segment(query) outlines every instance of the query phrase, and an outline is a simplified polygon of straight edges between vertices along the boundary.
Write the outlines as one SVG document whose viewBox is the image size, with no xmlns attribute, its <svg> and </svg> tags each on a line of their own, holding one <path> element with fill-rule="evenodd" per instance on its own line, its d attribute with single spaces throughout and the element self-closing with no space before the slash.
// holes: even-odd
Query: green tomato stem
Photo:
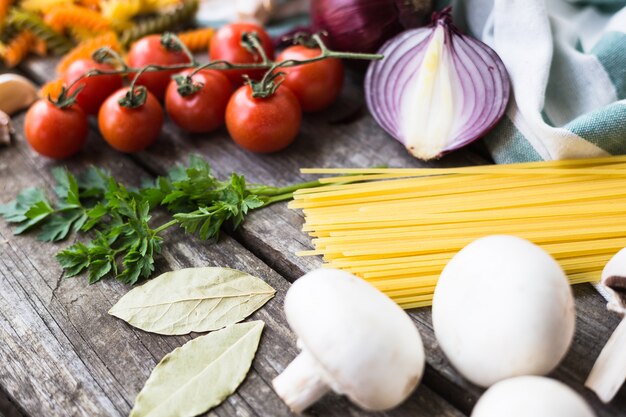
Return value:
<svg viewBox="0 0 626 417">
<path fill-rule="evenodd" d="M 87 71 L 68 86 L 66 90 L 70 89 L 83 78 L 104 75 L 122 75 L 135 74 L 130 86 L 131 93 L 134 95 L 136 81 L 143 72 L 174 71 L 192 68 L 194 69 L 188 76 L 192 76 L 203 69 L 209 68 L 221 71 L 230 70 L 267 70 L 266 77 L 277 69 L 303 65 L 329 58 L 344 59 L 380 60 L 384 55 L 361 53 L 332 51 L 328 49 L 319 34 L 312 35 L 311 39 L 319 47 L 321 52 L 319 56 L 304 60 L 288 60 L 280 62 L 274 62 L 267 57 L 260 43 L 256 37 L 249 37 L 250 43 L 263 60 L 259 63 L 245 64 L 235 64 L 222 60 L 212 61 L 202 65 L 197 62 L 190 51 L 179 38 L 171 34 L 167 36 L 173 36 L 183 52 L 190 57 L 190 62 L 185 64 L 167 65 L 156 65 L 152 64 L 141 68 L 130 67 L 122 60 L 120 56 L 109 48 L 102 48 L 93 53 L 93 57 L 109 55 L 117 61 L 121 68 L 114 70 L 103 70 L 95 69 Z"/>
</svg>

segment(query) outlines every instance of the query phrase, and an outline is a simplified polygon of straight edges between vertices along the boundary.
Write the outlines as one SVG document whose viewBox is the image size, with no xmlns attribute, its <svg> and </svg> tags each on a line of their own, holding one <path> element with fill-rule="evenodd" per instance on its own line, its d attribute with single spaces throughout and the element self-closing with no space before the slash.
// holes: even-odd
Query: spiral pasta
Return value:
<svg viewBox="0 0 626 417">
<path fill-rule="evenodd" d="M 46 55 L 48 50 L 46 42 L 40 38 L 34 37 L 34 41 L 32 45 L 31 46 L 30 51 L 40 56 L 44 56 Z"/>
<path fill-rule="evenodd" d="M 20 7 L 24 10 L 31 12 L 40 13 L 45 13 L 56 7 L 61 6 L 67 6 L 73 4 L 73 0 L 22 0 L 20 3 Z"/>
<path fill-rule="evenodd" d="M 116 29 L 128 29 L 133 26 L 132 19 L 136 16 L 141 14 L 159 12 L 170 7 L 180 4 L 181 0 L 104 0 L 100 2 L 100 7 L 102 16 L 109 20 Z"/>
<path fill-rule="evenodd" d="M 111 25 L 109 21 L 97 12 L 86 8 L 73 5 L 68 6 L 56 7 L 45 13 L 44 22 L 57 32 L 61 33 L 68 28 L 77 28 L 86 29 L 97 33 L 109 30 Z"/>
<path fill-rule="evenodd" d="M 96 33 L 91 30 L 79 27 L 71 27 L 67 29 L 69 33 L 70 34 L 72 39 L 76 40 L 77 42 L 81 42 L 94 37 L 98 35 L 98 33 Z"/>
<path fill-rule="evenodd" d="M 86 59 L 91 58 L 91 55 L 98 49 L 104 47 L 108 47 L 120 53 L 122 49 L 116 34 L 111 31 L 93 38 L 83 41 L 64 56 L 57 66 L 57 72 L 60 74 L 64 73 L 69 65 L 76 60 L 81 59 Z"/>
<path fill-rule="evenodd" d="M 141 0 L 104 0 L 100 2 L 101 15 L 107 19 L 117 29 L 126 29 L 132 26 L 132 19 L 141 12 L 141 6 L 142 8 Z"/>
<path fill-rule="evenodd" d="M 38 38 L 46 42 L 48 47 L 52 53 L 60 55 L 65 53 L 70 50 L 72 45 L 70 41 L 66 38 L 53 30 L 41 20 L 38 16 L 33 13 L 13 8 L 8 16 L 7 23 L 16 30 L 21 31 L 27 30 L 33 33 Z"/>
<path fill-rule="evenodd" d="M 136 40 L 150 34 L 163 32 L 171 29 L 193 18 L 198 8 L 198 0 L 186 0 L 172 12 L 144 20 L 139 22 L 129 29 L 125 30 L 119 38 L 123 45 L 129 45 Z"/>
<path fill-rule="evenodd" d="M 46 83 L 40 88 L 39 93 L 40 98 L 46 98 L 57 99 L 60 94 L 61 90 L 63 86 L 63 81 L 60 77 L 59 79 L 53 80 Z"/>
<path fill-rule="evenodd" d="M 78 2 L 80 5 L 93 10 L 99 10 L 101 1 L 99 0 L 79 0 L 79 2 Z"/>
<path fill-rule="evenodd" d="M 5 23 L 6 18 L 13 1 L 11 0 L 0 0 L 0 32 L 3 30 Z"/>
<path fill-rule="evenodd" d="M 0 55 L 6 66 L 10 68 L 19 64 L 28 54 L 35 41 L 34 35 L 29 31 L 22 31 L 6 45 L 2 49 Z"/>
<path fill-rule="evenodd" d="M 215 31 L 213 28 L 203 28 L 201 29 L 193 30 L 180 33 L 177 35 L 187 48 L 194 52 L 206 50 L 209 46 L 212 37 Z"/>
</svg>

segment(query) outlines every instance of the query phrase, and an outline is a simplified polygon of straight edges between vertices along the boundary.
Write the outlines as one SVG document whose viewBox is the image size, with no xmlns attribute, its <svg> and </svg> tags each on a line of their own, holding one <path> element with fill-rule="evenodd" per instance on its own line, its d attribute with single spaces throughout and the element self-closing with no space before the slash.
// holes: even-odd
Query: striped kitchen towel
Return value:
<svg viewBox="0 0 626 417">
<path fill-rule="evenodd" d="M 610 154 L 626 154 L 626 9 L 624 0 L 459 0 L 452 1 L 456 22 L 467 31 L 488 44 L 498 52 L 510 74 L 513 94 L 504 119 L 485 138 L 485 143 L 497 163 L 603 156 Z"/>
</svg>

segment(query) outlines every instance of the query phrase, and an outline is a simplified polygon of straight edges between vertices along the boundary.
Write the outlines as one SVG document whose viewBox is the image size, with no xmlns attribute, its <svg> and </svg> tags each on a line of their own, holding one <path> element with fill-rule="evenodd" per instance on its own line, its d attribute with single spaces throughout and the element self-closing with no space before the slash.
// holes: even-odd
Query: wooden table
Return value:
<svg viewBox="0 0 626 417">
<path fill-rule="evenodd" d="M 140 331 L 107 314 L 108 309 L 130 288 L 111 279 L 89 286 L 84 277 L 66 279 L 53 257 L 61 246 L 37 242 L 33 237 L 15 237 L 5 222 L 0 220 L 0 414 L 7 416 L 126 416 L 154 366 L 166 353 L 186 342 L 190 337 L 164 337 Z M 306 116 L 297 143 L 277 155 L 255 155 L 236 147 L 224 130 L 209 136 L 184 134 L 167 122 L 157 145 L 140 154 L 125 155 L 108 148 L 93 128 L 86 149 L 78 156 L 61 164 L 39 157 L 26 146 L 22 134 L 23 113 L 14 118 L 18 138 L 12 147 L 0 148 L 0 204 L 10 201 L 23 187 L 36 186 L 51 190 L 51 167 L 65 165 L 75 172 L 93 163 L 132 183 L 163 173 L 177 162 L 185 162 L 191 152 L 205 156 L 221 178 L 236 170 L 253 182 L 283 185 L 311 179 L 297 173 L 300 167 L 365 167 L 384 164 L 401 167 L 421 166 L 400 145 L 388 137 L 365 111 L 359 82 L 349 81 L 338 103 L 324 113 Z M 238 391 L 208 416 L 292 416 L 271 388 L 271 381 L 296 356 L 297 348 L 282 311 L 282 300 L 291 282 L 321 263 L 321 259 L 296 257 L 295 251 L 311 247 L 309 237 L 301 231 L 302 215 L 281 203 L 253 213 L 235 234 L 224 236 L 218 244 L 207 244 L 178 230 L 169 232 L 157 272 L 192 266 L 225 266 L 243 270 L 267 280 L 277 291 L 277 296 L 253 316 L 267 323 L 261 344 L 249 375 Z M 409 312 L 423 338 L 428 358 L 423 382 L 406 403 L 396 410 L 378 414 L 363 413 L 340 396 L 329 395 L 306 413 L 315 416 L 443 416 L 452 417 L 469 416 L 482 390 L 464 380 L 449 364 L 439 348 L 433 334 L 429 307 Z M 606 340 L 618 323 L 618 318 L 606 312 L 604 300 L 587 284 L 574 287 L 577 305 L 577 329 L 574 344 L 565 360 L 552 375 L 582 393 L 600 416 L 626 416 L 626 389 L 622 389 L 611 405 L 602 405 L 592 393 L 583 388 L 583 382 Z M 447 156 L 433 166 L 446 166 L 490 163 L 478 146 Z M 54 76 L 54 61 L 43 59 L 30 62 L 20 69 L 39 84 Z"/>
</svg>

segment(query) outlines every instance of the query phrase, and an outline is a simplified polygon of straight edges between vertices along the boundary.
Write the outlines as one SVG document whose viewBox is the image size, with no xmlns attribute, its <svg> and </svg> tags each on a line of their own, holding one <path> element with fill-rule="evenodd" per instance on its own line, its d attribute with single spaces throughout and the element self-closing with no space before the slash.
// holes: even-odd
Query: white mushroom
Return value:
<svg viewBox="0 0 626 417">
<path fill-rule="evenodd" d="M 595 415 L 593 411 L 581 396 L 563 383 L 548 378 L 535 376 L 523 376 L 502 381 L 494 385 L 480 398 L 470 417 L 594 417 Z"/>
<path fill-rule="evenodd" d="M 469 380 L 483 387 L 487 387 L 501 380 L 523 375 L 545 375 L 555 368 L 565 355 L 573 339 L 575 324 L 574 300 L 566 276 L 556 261 L 542 249 L 528 241 L 513 236 L 495 235 L 476 240 L 457 253 L 444 268 L 435 290 L 433 302 L 433 322 L 436 337 L 443 351 L 452 364 Z"/>
<path fill-rule="evenodd" d="M 585 385 L 596 393 L 601 400 L 606 403 L 610 402 L 626 380 L 626 319 L 625 317 L 612 334 L 595 363 Z M 624 316 L 626 312 L 626 248 L 620 251 L 608 262 L 603 271 L 601 285 L 611 296 L 606 308 Z"/>
<path fill-rule="evenodd" d="M 297 280 L 288 291 L 285 300 L 286 317 L 291 327 L 298 336 L 302 351 L 296 358 L 272 383 L 276 392 L 294 412 L 299 413 L 330 391 L 346 395 L 352 401 L 362 408 L 368 410 L 383 410 L 393 408 L 405 400 L 419 383 L 424 369 L 424 351 L 420 335 L 408 315 L 390 299 L 366 282 L 346 272 L 333 269 L 320 269 L 311 272 Z"/>
</svg>

